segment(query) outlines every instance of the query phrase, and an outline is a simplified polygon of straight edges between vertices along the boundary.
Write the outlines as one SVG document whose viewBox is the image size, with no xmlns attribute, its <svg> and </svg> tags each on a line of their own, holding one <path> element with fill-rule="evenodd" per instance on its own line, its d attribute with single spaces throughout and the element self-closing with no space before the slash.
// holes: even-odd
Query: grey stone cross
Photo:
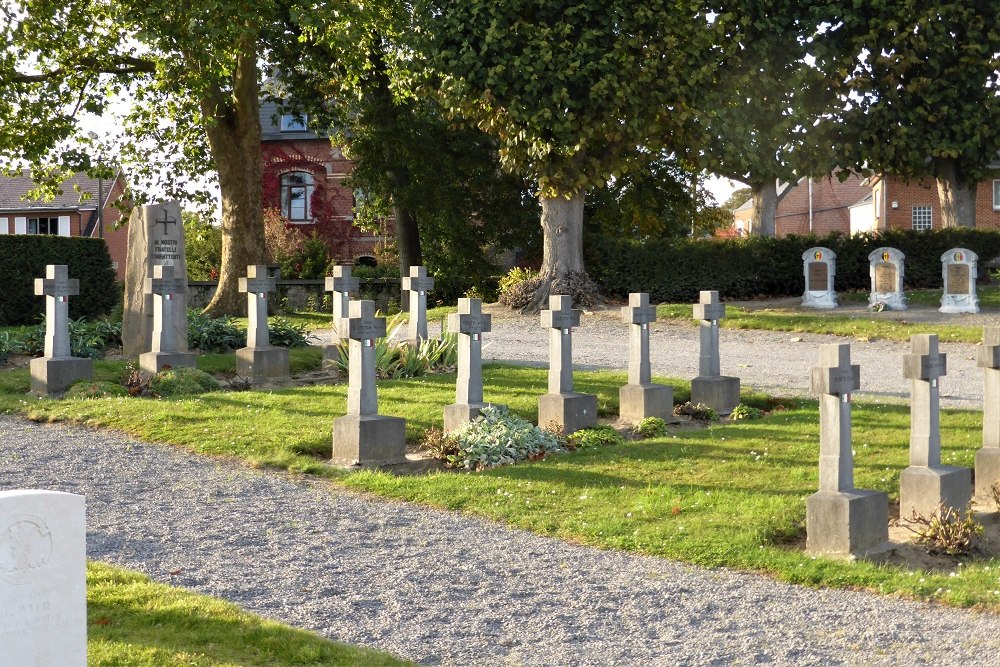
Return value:
<svg viewBox="0 0 1000 667">
<path fill-rule="evenodd" d="M 350 301 L 348 317 L 340 319 L 339 328 L 349 340 L 349 378 L 347 414 L 357 416 L 376 415 L 378 411 L 375 358 L 375 340 L 386 335 L 386 318 L 375 316 L 376 311 L 375 302 L 371 300 Z"/>
<path fill-rule="evenodd" d="M 491 331 L 491 314 L 482 314 L 482 300 L 477 298 L 459 298 L 458 303 L 458 312 L 449 315 L 448 322 L 449 330 L 458 334 L 458 376 L 456 386 L 456 404 L 481 404 L 483 400 L 482 355 L 482 334 Z"/>
<path fill-rule="evenodd" d="M 647 384 L 651 382 L 651 374 L 649 352 L 649 324 L 657 320 L 656 308 L 650 305 L 648 293 L 629 293 L 629 305 L 621 308 L 622 320 L 630 326 L 628 377 L 628 384 Z"/>
<path fill-rule="evenodd" d="M 860 388 L 860 366 L 850 364 L 850 344 L 823 344 L 821 348 L 820 366 L 812 368 L 812 390 L 819 395 L 820 419 L 820 491 L 845 491 L 854 487 L 853 474 L 853 458 L 851 442 L 851 415 L 850 394 Z"/>
<path fill-rule="evenodd" d="M 427 339 L 428 335 L 426 314 L 427 292 L 434 288 L 434 279 L 428 276 L 425 266 L 410 266 L 409 271 L 409 276 L 403 277 L 401 283 L 403 290 L 409 292 L 409 307 L 408 342 L 415 343 Z"/>
<path fill-rule="evenodd" d="M 268 316 L 267 293 L 276 291 L 278 277 L 269 277 L 266 265 L 247 265 L 247 277 L 240 277 L 238 283 L 239 292 L 248 294 L 248 325 L 247 348 L 266 348 L 270 346 L 267 316 Z"/>
<path fill-rule="evenodd" d="M 983 425 L 982 448 L 976 453 L 975 466 L 975 475 L 976 495 L 988 496 L 994 482 L 1000 481 L 1000 327 L 983 327 L 983 345 L 978 348 L 977 365 L 984 370 Z"/>
<path fill-rule="evenodd" d="M 144 293 L 154 295 L 154 316 L 152 346 L 151 352 L 174 352 L 178 351 L 175 329 L 173 325 L 173 313 L 174 297 L 179 294 L 183 294 L 186 287 L 186 280 L 174 275 L 174 267 L 166 265 L 154 265 L 153 270 L 153 277 L 144 279 Z"/>
<path fill-rule="evenodd" d="M 716 377 L 721 376 L 719 342 L 719 320 L 725 318 L 725 305 L 720 302 L 718 291 L 700 291 L 699 303 L 693 305 L 693 319 L 701 320 L 700 327 L 700 342 L 699 377 Z"/>
<path fill-rule="evenodd" d="M 910 466 L 937 466 L 941 463 L 939 416 L 939 378 L 946 375 L 947 365 L 946 355 L 939 352 L 938 336 L 934 334 L 918 334 L 911 337 L 911 353 L 903 355 L 904 367 L 904 377 L 911 379 L 911 411 Z"/>
<path fill-rule="evenodd" d="M 334 346 L 347 337 L 339 332 L 339 321 L 348 316 L 350 296 L 358 294 L 360 290 L 360 282 L 358 278 L 352 277 L 352 270 L 350 266 L 337 265 L 333 269 L 333 275 L 325 277 L 325 291 L 332 292 L 333 332 L 331 342 Z"/>
<path fill-rule="evenodd" d="M 572 308 L 572 298 L 568 295 L 551 295 L 549 301 L 549 309 L 541 311 L 541 326 L 549 329 L 549 359 L 548 392 L 554 394 L 569 393 L 573 392 L 572 342 L 572 328 L 579 326 L 581 312 Z"/>
<path fill-rule="evenodd" d="M 46 296 L 46 316 L 45 357 L 60 358 L 72 356 L 68 327 L 68 297 L 80 294 L 79 280 L 68 278 L 68 267 L 64 265 L 46 265 L 46 278 L 35 278 L 35 295 Z"/>
</svg>

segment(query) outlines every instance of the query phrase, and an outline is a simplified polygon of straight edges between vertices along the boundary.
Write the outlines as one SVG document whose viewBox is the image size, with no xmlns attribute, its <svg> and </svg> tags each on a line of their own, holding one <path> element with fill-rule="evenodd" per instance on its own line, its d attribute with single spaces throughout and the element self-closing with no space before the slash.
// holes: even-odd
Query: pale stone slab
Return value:
<svg viewBox="0 0 1000 667">
<path fill-rule="evenodd" d="M 905 255 L 897 249 L 886 247 L 881 247 L 869 253 L 871 288 L 869 304 L 884 303 L 886 308 L 890 310 L 903 310 L 907 308 L 905 296 L 903 292 L 904 268 Z"/>
<path fill-rule="evenodd" d="M 425 266 L 410 266 L 409 275 L 402 278 L 401 283 L 403 290 L 409 293 L 409 300 L 408 343 L 415 344 L 428 339 L 427 318 L 426 312 L 427 306 L 427 292 L 434 288 L 434 279 L 428 276 Z"/>
<path fill-rule="evenodd" d="M 837 296 L 834 287 L 834 280 L 836 273 L 836 254 L 828 248 L 822 247 L 814 247 L 805 251 L 802 255 L 804 266 L 805 289 L 801 306 L 818 309 L 832 309 L 838 306 Z"/>
<path fill-rule="evenodd" d="M 944 313 L 976 313 L 980 311 L 977 289 L 978 256 L 973 252 L 964 248 L 952 248 L 941 256 L 942 266 L 943 288 L 940 311 Z"/>
<path fill-rule="evenodd" d="M 0 491 L 0 667 L 85 667 L 87 663 L 86 572 L 86 549 L 85 500 L 83 496 L 59 492 L 30 490 Z"/>
<path fill-rule="evenodd" d="M 129 218 L 128 228 L 122 332 L 124 356 L 135 357 L 143 353 L 152 351 L 152 332 L 154 327 L 153 296 L 145 291 L 145 281 L 153 276 L 153 266 L 173 266 L 175 276 L 184 280 L 184 289 L 174 296 L 177 307 L 172 310 L 174 337 L 178 342 L 178 352 L 187 352 L 187 292 L 184 232 L 179 202 L 166 202 L 160 204 L 136 207 Z"/>
</svg>

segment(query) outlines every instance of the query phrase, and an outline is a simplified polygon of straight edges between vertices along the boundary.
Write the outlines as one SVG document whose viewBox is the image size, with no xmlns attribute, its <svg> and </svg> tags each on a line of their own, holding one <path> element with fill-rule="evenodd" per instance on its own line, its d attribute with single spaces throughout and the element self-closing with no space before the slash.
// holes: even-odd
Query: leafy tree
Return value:
<svg viewBox="0 0 1000 667">
<path fill-rule="evenodd" d="M 537 181 L 543 233 L 542 283 L 528 309 L 538 309 L 552 289 L 586 276 L 583 259 L 583 214 L 585 193 L 625 171 L 638 146 L 656 149 L 671 141 L 687 119 L 709 66 L 705 57 L 712 40 L 711 24 L 696 3 L 683 0 L 614 0 L 522 0 L 518 2 L 490 2 L 482 0 L 421 0 L 417 5 L 417 19 L 423 41 L 420 55 L 436 78 L 449 112 L 472 119 L 498 141 L 501 162 L 508 170 Z"/>
<path fill-rule="evenodd" d="M 839 162 L 858 171 L 888 171 L 909 179 L 932 178 L 937 180 L 944 226 L 974 227 L 977 183 L 987 175 L 989 164 L 997 161 L 1000 144 L 1000 24 L 996 19 L 996 3 L 983 0 L 932 2 L 928 0 L 903 0 L 861 6 L 848 2 L 838 9 L 841 20 L 817 46 L 817 61 L 838 88 L 844 107 L 826 124 Z"/>
<path fill-rule="evenodd" d="M 728 199 L 720 205 L 720 208 L 730 211 L 734 211 L 749 201 L 752 195 L 752 189 L 747 187 L 739 188 L 732 192 Z"/>
</svg>

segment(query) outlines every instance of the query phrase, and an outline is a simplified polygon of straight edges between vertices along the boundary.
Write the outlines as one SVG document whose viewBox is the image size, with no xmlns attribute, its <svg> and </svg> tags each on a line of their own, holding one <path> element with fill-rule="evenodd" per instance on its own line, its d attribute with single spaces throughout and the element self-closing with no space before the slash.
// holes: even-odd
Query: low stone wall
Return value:
<svg viewBox="0 0 1000 667">
<path fill-rule="evenodd" d="M 325 291 L 325 280 L 279 280 L 277 284 L 277 293 L 274 298 L 277 312 L 300 311 L 332 312 L 331 295 Z M 399 310 L 400 298 L 400 282 L 397 278 L 360 279 L 361 298 L 375 300 L 377 308 L 383 312 L 388 312 L 392 301 L 394 311 Z M 189 281 L 188 307 L 202 309 L 209 303 L 217 287 L 217 281 Z"/>
</svg>

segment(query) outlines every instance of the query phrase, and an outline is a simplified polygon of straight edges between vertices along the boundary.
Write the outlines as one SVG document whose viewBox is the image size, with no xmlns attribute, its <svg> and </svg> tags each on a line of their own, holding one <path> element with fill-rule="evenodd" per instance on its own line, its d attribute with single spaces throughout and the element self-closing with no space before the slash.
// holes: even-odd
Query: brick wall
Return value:
<svg viewBox="0 0 1000 667">
<path fill-rule="evenodd" d="M 912 229 L 913 217 L 914 206 L 930 206 L 932 229 L 941 229 L 941 205 L 936 183 L 929 179 L 909 182 L 890 174 L 876 184 L 875 188 L 876 198 L 880 198 L 876 206 L 879 228 Z M 976 229 L 1000 229 L 1000 210 L 993 209 L 993 178 L 980 183 L 977 189 Z M 881 214 L 884 207 L 885 215 Z"/>
</svg>

